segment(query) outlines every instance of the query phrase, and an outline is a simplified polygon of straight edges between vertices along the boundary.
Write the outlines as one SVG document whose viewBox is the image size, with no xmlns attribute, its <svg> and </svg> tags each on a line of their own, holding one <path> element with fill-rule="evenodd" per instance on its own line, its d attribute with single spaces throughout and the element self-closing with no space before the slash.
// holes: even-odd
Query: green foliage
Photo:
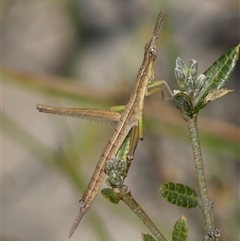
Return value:
<svg viewBox="0 0 240 241">
<path fill-rule="evenodd" d="M 101 190 L 101 193 L 104 197 L 105 198 L 109 201 L 114 204 L 117 204 L 121 199 L 121 193 L 115 192 L 113 189 L 109 188 L 105 188 Z"/>
<path fill-rule="evenodd" d="M 188 233 L 188 226 L 186 220 L 187 219 L 183 216 L 178 220 L 177 220 L 174 226 L 174 229 L 172 233 L 172 241 L 186 241 Z"/>
<path fill-rule="evenodd" d="M 175 92 L 174 96 L 174 100 L 178 109 L 183 117 L 191 117 L 208 103 L 224 95 L 231 91 L 222 88 L 229 78 L 236 65 L 239 54 L 239 45 L 230 50 L 216 61 L 201 75 L 197 76 L 197 61 L 191 59 L 188 66 L 179 58 L 177 60 L 175 74 L 180 90 Z M 18 128 L 17 123 L 11 122 L 6 115 L 3 115 L 4 132 L 5 131 L 16 139 L 20 145 L 26 145 L 26 148 L 48 164 L 59 168 L 69 175 L 78 187 L 82 183 L 81 176 L 76 168 L 76 164 L 64 160 L 58 153 L 51 152 L 48 147 L 41 143 L 26 131 Z M 85 100 L 92 102 L 99 102 L 93 91 L 86 91 L 86 89 L 77 87 L 69 90 L 70 80 L 63 88 L 56 88 L 60 82 L 56 83 L 49 81 L 39 81 L 38 78 L 30 78 L 27 76 L 22 76 L 18 73 L 10 73 L 10 76 L 17 78 L 17 82 L 21 83 L 21 86 L 25 85 L 39 91 L 47 92 L 52 96 L 61 96 L 65 98 L 69 98 L 76 101 Z M 192 208 L 198 206 L 198 198 L 196 192 L 189 187 L 182 184 L 169 182 L 162 185 L 160 189 L 161 194 L 169 203 L 177 205 L 181 207 Z M 173 241 L 185 241 L 188 233 L 188 229 L 185 217 L 183 217 L 175 223 L 172 238 Z M 122 194 L 113 188 L 106 188 L 101 191 L 102 195 L 112 203 L 117 204 L 122 198 Z M 114 165 L 108 169 L 115 171 L 112 180 L 116 181 L 116 173 L 123 178 L 126 166 L 119 160 L 112 163 Z M 220 230 L 214 228 L 206 235 L 206 241 L 213 237 L 217 239 L 220 235 Z M 121 159 L 125 159 L 127 153 L 124 145 L 119 151 L 117 155 Z M 150 234 L 142 234 L 143 241 L 156 241 Z M 104 98 L 100 101 L 104 104 L 109 103 L 109 98 Z M 84 93 L 80 93 L 79 90 L 84 89 Z M 25 137 L 25 142 L 19 139 Z M 130 143 L 124 142 L 128 147 Z M 140 209 L 134 208 L 135 212 Z M 208 142 L 210 146 L 212 141 Z M 121 186 L 124 183 L 117 184 Z"/>
<path fill-rule="evenodd" d="M 150 234 L 146 234 L 142 233 L 142 240 L 145 241 L 156 241 Z"/>
<path fill-rule="evenodd" d="M 116 157 L 114 157 L 110 160 L 107 160 L 105 166 L 105 172 L 108 176 L 108 185 L 114 187 L 121 187 L 123 184 L 125 176 L 126 178 L 127 165 L 126 161 Z"/>
<path fill-rule="evenodd" d="M 183 118 L 186 116 L 192 118 L 194 113 L 193 105 L 190 98 L 187 94 L 183 92 L 180 92 L 174 95 L 174 99 L 176 107 L 180 110 L 180 113 Z"/>
<path fill-rule="evenodd" d="M 180 113 L 186 121 L 188 117 L 192 118 L 194 113 L 198 113 L 200 109 L 201 109 L 209 102 L 217 99 L 232 91 L 221 87 L 226 83 L 235 67 L 239 56 L 239 45 L 231 49 L 217 60 L 202 74 L 197 77 L 197 61 L 193 60 L 189 60 L 189 66 L 187 66 L 183 60 L 178 57 L 176 61 L 176 67 L 174 71 L 176 79 L 178 85 L 180 90 L 175 90 L 173 98 L 177 107 L 180 111 Z"/>
<path fill-rule="evenodd" d="M 197 206 L 198 204 L 198 199 L 197 194 L 194 190 L 187 186 L 179 183 L 166 182 L 168 183 L 163 184 L 160 189 L 160 192 L 163 198 L 169 202 L 169 203 L 174 204 L 181 207 L 188 208 L 193 208 Z"/>
<path fill-rule="evenodd" d="M 206 78 L 205 79 L 198 88 L 198 92 L 196 96 L 195 102 L 195 106 L 198 110 L 204 106 L 208 101 L 205 99 L 211 90 L 216 89 L 220 89 L 225 85 L 234 69 L 236 65 L 237 61 L 239 57 L 239 51 L 240 45 L 237 45 L 237 46 L 231 49 L 212 64 L 203 74 Z"/>
</svg>

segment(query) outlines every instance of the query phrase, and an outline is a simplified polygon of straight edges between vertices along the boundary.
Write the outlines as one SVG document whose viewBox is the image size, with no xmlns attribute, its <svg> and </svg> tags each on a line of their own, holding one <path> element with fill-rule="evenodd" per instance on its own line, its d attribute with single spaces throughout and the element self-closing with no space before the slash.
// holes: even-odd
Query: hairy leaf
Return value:
<svg viewBox="0 0 240 241">
<path fill-rule="evenodd" d="M 117 204 L 121 199 L 121 193 L 114 192 L 114 190 L 110 188 L 105 188 L 101 190 L 101 194 L 109 201 L 114 204 Z"/>
<path fill-rule="evenodd" d="M 169 182 L 164 184 L 163 184 L 160 189 L 160 192 L 163 198 L 167 200 L 169 203 L 174 204 L 181 207 L 188 208 L 193 208 L 197 206 L 198 204 L 198 199 L 197 194 L 194 190 L 187 186 L 179 183 L 175 183 Z"/>
<path fill-rule="evenodd" d="M 188 228 L 186 220 L 187 219 L 183 216 L 175 223 L 173 232 L 172 233 L 172 241 L 186 241 L 188 233 Z"/>
<path fill-rule="evenodd" d="M 208 94 L 210 90 L 215 89 L 219 89 L 226 83 L 235 67 L 239 56 L 239 51 L 240 45 L 237 46 L 231 49 L 212 64 L 203 74 L 206 78 L 202 81 L 201 85 L 197 91 L 194 107 L 199 110 L 200 109 L 205 105 L 204 99 Z"/>
</svg>

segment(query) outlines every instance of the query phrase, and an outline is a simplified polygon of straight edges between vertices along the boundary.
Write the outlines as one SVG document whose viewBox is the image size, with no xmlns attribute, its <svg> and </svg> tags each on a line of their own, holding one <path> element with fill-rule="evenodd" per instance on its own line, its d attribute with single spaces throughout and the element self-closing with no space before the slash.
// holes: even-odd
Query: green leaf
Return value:
<svg viewBox="0 0 240 241">
<path fill-rule="evenodd" d="M 111 159 L 106 161 L 105 168 L 105 172 L 108 176 L 107 182 L 110 187 L 121 187 L 123 184 L 127 169 L 127 165 L 126 161 L 116 157 L 114 157 Z"/>
<path fill-rule="evenodd" d="M 150 234 L 146 234 L 142 233 L 142 240 L 145 241 L 156 241 Z"/>
<path fill-rule="evenodd" d="M 226 83 L 234 69 L 236 65 L 239 55 L 239 51 L 240 45 L 237 45 L 237 46 L 231 49 L 212 64 L 203 74 L 206 78 L 202 81 L 200 88 L 197 91 L 199 92 L 194 96 L 196 96 L 195 103 L 194 105 L 198 111 L 200 109 L 207 103 L 204 102 L 204 98 L 208 95 L 209 91 L 213 89 L 220 89 Z"/>
<path fill-rule="evenodd" d="M 198 204 L 198 199 L 197 194 L 194 190 L 187 186 L 179 183 L 175 183 L 169 182 L 164 184 L 163 184 L 160 189 L 160 192 L 163 198 L 167 200 L 169 203 L 174 204 L 181 207 L 188 208 L 192 208 L 197 206 Z"/>
<path fill-rule="evenodd" d="M 101 190 L 101 194 L 109 201 L 114 204 L 116 204 L 120 201 L 122 196 L 120 192 L 119 193 L 114 191 L 113 189 L 109 188 L 105 188 Z"/>
<path fill-rule="evenodd" d="M 182 117 L 186 120 L 187 116 L 188 117 L 192 118 L 194 113 L 194 111 L 192 103 L 190 98 L 189 95 L 183 92 L 179 92 L 174 95 L 174 101 L 176 106 L 179 110 Z"/>
<path fill-rule="evenodd" d="M 175 223 L 173 232 L 172 233 L 172 241 L 185 241 L 187 238 L 188 232 L 188 228 L 186 220 L 187 219 L 183 216 Z"/>
<path fill-rule="evenodd" d="M 179 57 L 176 60 L 176 67 L 174 70 L 175 77 L 178 85 L 181 91 L 181 92 L 185 92 L 189 94 L 191 94 L 194 88 L 194 83 L 196 79 L 197 75 L 198 68 L 197 65 L 197 61 L 192 59 L 189 62 L 189 66 L 187 66 L 183 60 Z"/>
</svg>

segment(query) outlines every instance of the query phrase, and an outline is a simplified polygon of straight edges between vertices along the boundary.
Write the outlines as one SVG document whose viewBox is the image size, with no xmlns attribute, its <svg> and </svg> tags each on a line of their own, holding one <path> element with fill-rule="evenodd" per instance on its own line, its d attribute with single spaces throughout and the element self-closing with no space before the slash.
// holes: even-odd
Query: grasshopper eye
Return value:
<svg viewBox="0 0 240 241">
<path fill-rule="evenodd" d="M 151 48 L 149 52 L 153 55 L 157 55 L 158 53 L 157 49 L 155 48 Z"/>
<path fill-rule="evenodd" d="M 156 48 L 151 48 L 149 51 L 149 52 L 152 56 L 155 60 L 156 59 L 158 54 L 158 52 Z"/>
</svg>

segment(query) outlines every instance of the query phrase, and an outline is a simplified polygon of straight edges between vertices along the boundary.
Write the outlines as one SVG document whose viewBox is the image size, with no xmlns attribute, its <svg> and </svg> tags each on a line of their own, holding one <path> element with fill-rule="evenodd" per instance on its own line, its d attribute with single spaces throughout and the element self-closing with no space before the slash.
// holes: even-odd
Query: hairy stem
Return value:
<svg viewBox="0 0 240 241">
<path fill-rule="evenodd" d="M 193 114 L 193 118 L 188 118 L 187 122 L 190 133 L 191 140 L 193 149 L 194 159 L 198 182 L 200 193 L 200 208 L 202 212 L 204 217 L 205 227 L 206 231 L 208 231 L 214 228 L 213 207 L 213 202 L 209 199 L 207 191 L 206 183 L 205 179 L 204 170 L 201 152 L 200 144 L 197 125 L 197 114 Z"/>
</svg>

